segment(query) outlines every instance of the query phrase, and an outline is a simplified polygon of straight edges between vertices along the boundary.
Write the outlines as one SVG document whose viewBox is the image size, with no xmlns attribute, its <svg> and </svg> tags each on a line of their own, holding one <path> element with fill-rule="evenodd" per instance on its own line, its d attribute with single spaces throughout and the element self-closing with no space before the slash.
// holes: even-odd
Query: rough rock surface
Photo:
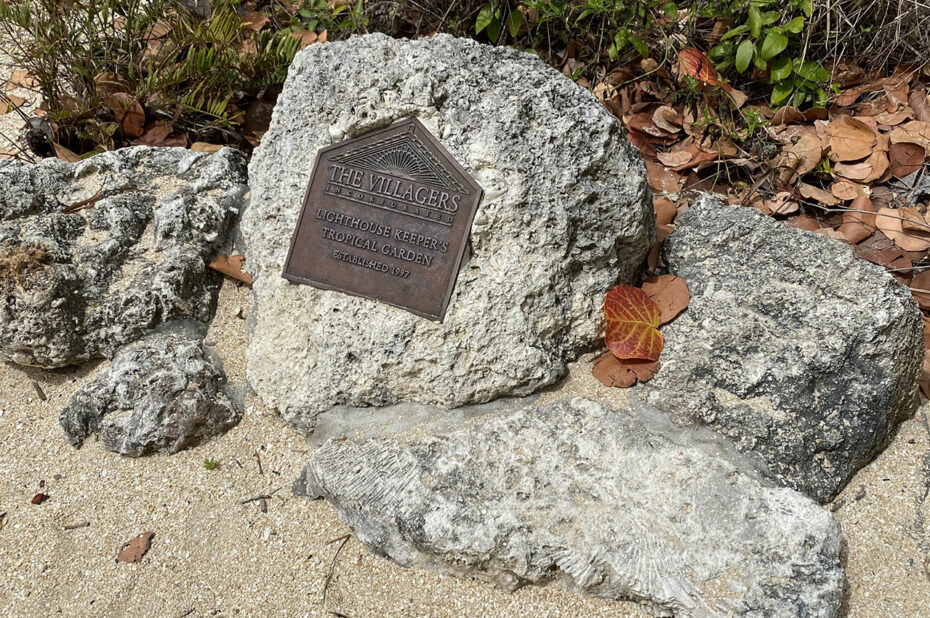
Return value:
<svg viewBox="0 0 930 618">
<path fill-rule="evenodd" d="M 91 434 L 98 433 L 107 450 L 125 455 L 140 456 L 155 452 L 174 453 L 197 445 L 211 437 L 223 434 L 241 420 L 242 410 L 229 399 L 223 390 L 226 378 L 218 358 L 203 347 L 204 326 L 192 321 L 165 324 L 152 333 L 122 348 L 96 379 L 76 392 L 61 413 L 60 422 L 72 445 L 79 447 Z"/>
<path fill-rule="evenodd" d="M 186 316 L 208 321 L 215 305 L 216 277 L 205 267 L 221 244 L 247 190 L 244 157 L 229 148 L 212 155 L 194 153 L 186 149 L 138 147 L 105 153 L 75 164 L 49 158 L 34 166 L 16 163 L 0 166 L 0 357 L 21 364 L 55 368 L 97 356 L 112 356 L 118 347 L 166 320 Z"/>
<path fill-rule="evenodd" d="M 682 616 L 833 616 L 840 604 L 844 579 L 840 562 L 841 531 L 831 515 L 798 491 L 771 486 L 724 440 L 709 431 L 678 428 L 655 409 L 612 410 L 590 400 L 578 398 L 486 420 L 441 436 L 416 437 L 402 443 L 394 439 L 330 440 L 314 454 L 295 485 L 295 493 L 330 500 L 361 541 L 404 566 L 422 567 L 483 578 L 507 587 L 558 580 L 588 595 L 641 601 L 659 614 Z"/>
<path fill-rule="evenodd" d="M 250 164 L 252 199 L 241 223 L 251 271 L 255 275 L 252 337 L 249 348 L 248 379 L 258 394 L 298 426 L 312 430 L 317 414 L 335 405 L 383 405 L 406 401 L 449 407 L 531 392 L 558 379 L 565 371 L 565 362 L 597 342 L 603 293 L 618 281 L 629 281 L 654 239 L 653 216 L 643 164 L 623 136 L 620 125 L 593 96 L 529 54 L 442 35 L 414 42 L 374 35 L 309 47 L 296 56 L 268 131 Z M 385 304 L 287 282 L 280 275 L 318 149 L 415 115 L 485 190 L 444 324 L 435 323 Z"/>
<path fill-rule="evenodd" d="M 705 196 L 683 216 L 676 231 L 664 243 L 663 258 L 670 271 L 686 280 L 692 296 L 688 310 L 663 330 L 665 339 L 661 370 L 644 388 L 646 401 L 670 413 L 677 423 L 705 425 L 732 439 L 739 451 L 759 454 L 779 480 L 826 502 L 885 444 L 897 422 L 913 413 L 917 403 L 916 382 L 923 355 L 921 314 L 910 293 L 879 267 L 855 257 L 850 249 L 838 241 L 786 226 L 752 209 L 722 206 Z"/>
</svg>

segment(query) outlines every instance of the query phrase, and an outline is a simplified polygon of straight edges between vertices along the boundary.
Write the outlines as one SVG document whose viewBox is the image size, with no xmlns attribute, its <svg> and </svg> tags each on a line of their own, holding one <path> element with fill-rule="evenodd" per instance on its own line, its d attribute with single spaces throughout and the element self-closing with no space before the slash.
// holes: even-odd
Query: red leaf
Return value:
<svg viewBox="0 0 930 618">
<path fill-rule="evenodd" d="M 712 86 L 720 85 L 725 90 L 732 90 L 727 84 L 721 82 L 718 74 L 712 63 L 706 55 L 698 49 L 689 47 L 682 49 L 679 53 L 679 70 L 682 75 L 686 75 Z"/>
<path fill-rule="evenodd" d="M 639 359 L 657 361 L 663 347 L 663 338 L 658 329 L 660 322 L 660 306 L 640 289 L 627 285 L 619 285 L 609 290 L 605 298 L 604 308 L 606 323 L 606 335 L 605 339 L 607 346 L 616 357 L 622 359 Z"/>
</svg>

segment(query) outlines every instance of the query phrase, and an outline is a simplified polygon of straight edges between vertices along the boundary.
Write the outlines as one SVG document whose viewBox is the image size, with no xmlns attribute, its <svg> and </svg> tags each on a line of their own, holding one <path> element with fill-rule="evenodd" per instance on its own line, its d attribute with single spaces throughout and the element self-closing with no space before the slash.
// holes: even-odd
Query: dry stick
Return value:
<svg viewBox="0 0 930 618">
<path fill-rule="evenodd" d="M 930 224 L 923 223 L 912 219 L 895 215 L 860 209 L 842 208 L 834 208 L 828 207 L 812 202 L 801 201 L 805 205 L 811 206 L 826 212 L 833 212 L 844 213 L 848 212 L 861 213 L 881 217 L 896 219 L 903 221 L 909 222 L 915 225 L 926 228 L 930 233 Z"/>
<path fill-rule="evenodd" d="M 243 499 L 238 502 L 241 504 L 245 504 L 256 501 L 261 500 L 269 499 L 273 497 L 281 488 L 281 486 L 273 491 L 269 494 L 262 494 L 251 498 Z"/>
<path fill-rule="evenodd" d="M 72 530 L 87 527 L 91 526 L 90 525 L 89 521 L 79 523 L 66 525 L 62 526 L 64 530 Z"/>
<path fill-rule="evenodd" d="M 264 475 L 263 470 L 259 452 L 257 450 L 254 454 L 254 456 L 257 462 L 260 474 L 260 475 Z"/>
<path fill-rule="evenodd" d="M 351 537 L 351 533 L 350 533 L 327 542 L 327 545 L 340 541 L 342 542 L 334 555 L 330 565 L 329 571 L 325 580 L 324 584 L 322 603 L 321 605 L 325 610 L 326 598 L 330 582 L 334 573 L 336 561 L 340 553 L 348 541 Z"/>
</svg>

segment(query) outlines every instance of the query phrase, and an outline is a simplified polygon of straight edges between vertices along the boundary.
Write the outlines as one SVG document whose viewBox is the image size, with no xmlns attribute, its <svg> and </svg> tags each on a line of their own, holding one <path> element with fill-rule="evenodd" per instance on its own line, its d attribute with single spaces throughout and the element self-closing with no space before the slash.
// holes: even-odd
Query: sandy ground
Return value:
<svg viewBox="0 0 930 618">
<path fill-rule="evenodd" d="M 177 455 L 131 459 L 108 453 L 93 439 L 78 451 L 69 446 L 56 418 L 70 394 L 93 377 L 103 364 L 47 372 L 0 364 L 0 513 L 0 616 L 334 616 L 566 616 L 646 616 L 633 605 L 581 598 L 556 586 L 524 588 L 510 595 L 484 584 L 400 568 L 368 551 L 352 537 L 338 556 L 323 605 L 324 585 L 339 543 L 331 542 L 348 533 L 329 505 L 291 496 L 290 484 L 313 450 L 304 439 L 253 396 L 247 397 L 244 421 L 223 437 Z M 848 540 L 848 616 L 930 616 L 930 436 L 927 405 L 911 420 L 904 423 L 892 445 L 859 475 L 832 506 Z M 227 281 L 222 288 L 217 316 L 207 338 L 224 360 L 232 386 L 244 385 L 245 321 L 236 315 L 249 307 L 249 291 Z M 578 363 L 567 381 L 543 397 L 583 394 L 600 399 L 623 399 L 625 391 L 602 388 L 590 375 L 586 361 Z M 149 552 L 138 565 L 114 562 L 120 545 L 146 530 L 156 533 Z M 240 503 L 246 498 L 274 493 L 263 513 L 259 502 Z M 41 505 L 31 505 L 32 496 L 41 492 L 51 497 Z M 208 471 L 202 464 L 207 457 L 219 461 L 219 468 Z M 48 400 L 39 399 L 34 383 L 38 383 Z"/>
</svg>

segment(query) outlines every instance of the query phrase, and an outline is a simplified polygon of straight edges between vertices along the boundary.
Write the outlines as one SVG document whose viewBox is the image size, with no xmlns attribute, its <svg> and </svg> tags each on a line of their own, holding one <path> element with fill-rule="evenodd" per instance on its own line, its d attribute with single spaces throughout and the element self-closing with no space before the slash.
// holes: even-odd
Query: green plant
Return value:
<svg viewBox="0 0 930 618">
<path fill-rule="evenodd" d="M 790 104 L 796 106 L 811 104 L 822 107 L 826 105 L 829 94 L 831 74 L 819 64 L 806 59 L 803 54 L 805 33 L 809 26 L 807 20 L 813 14 L 814 6 L 813 0 L 788 0 L 786 5 L 776 0 L 736 0 L 725 7 L 720 14 L 733 13 L 739 22 L 719 38 L 720 42 L 710 50 L 708 56 L 715 64 L 717 70 L 722 72 L 732 67 L 739 73 L 745 73 L 751 66 L 763 74 L 767 74 L 771 88 L 770 102 L 774 105 Z M 771 9 L 778 5 L 782 10 Z"/>
<path fill-rule="evenodd" d="M 216 469 L 219 467 L 219 463 L 216 459 L 208 458 L 204 460 L 203 465 L 204 468 L 211 471 Z"/>
</svg>

